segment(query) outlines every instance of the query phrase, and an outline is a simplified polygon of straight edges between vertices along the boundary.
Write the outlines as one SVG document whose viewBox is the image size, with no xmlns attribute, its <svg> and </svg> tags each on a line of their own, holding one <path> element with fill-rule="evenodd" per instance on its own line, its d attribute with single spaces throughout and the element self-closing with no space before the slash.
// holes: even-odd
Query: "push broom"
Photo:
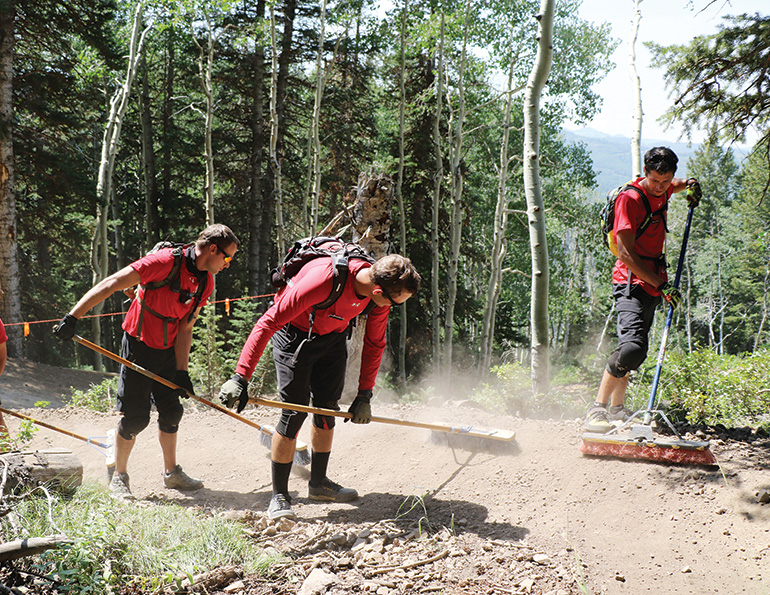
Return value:
<svg viewBox="0 0 770 595">
<path fill-rule="evenodd" d="M 663 411 L 655 409 L 657 391 L 667 344 L 668 336 L 673 319 L 674 306 L 669 306 L 660 345 L 658 357 L 647 408 L 634 413 L 632 417 L 619 427 L 614 428 L 605 434 L 597 433 L 583 433 L 579 451 L 587 455 L 606 456 L 708 466 L 717 464 L 716 458 L 710 450 L 708 441 L 683 440 Z M 679 287 L 694 209 L 691 205 L 689 209 L 673 287 Z M 671 439 L 662 438 L 653 434 L 651 423 L 654 415 L 662 419 L 675 437 Z"/>
<path fill-rule="evenodd" d="M 77 335 L 73 335 L 73 340 L 78 343 L 119 363 L 134 371 L 170 388 L 177 390 L 184 390 L 180 386 L 104 348 Z M 260 431 L 260 443 L 270 449 L 272 442 L 272 437 L 275 430 L 269 425 L 259 424 L 205 398 L 198 396 L 186 391 L 187 396 L 203 404 L 242 422 Z M 305 466 L 310 464 L 310 456 L 307 445 L 297 440 L 294 463 Z"/>
<path fill-rule="evenodd" d="M 451 447 L 456 447 L 468 450 L 482 450 L 495 454 L 518 453 L 518 445 L 514 440 L 515 436 L 514 432 L 507 430 L 476 428 L 469 426 L 459 426 L 444 424 L 419 422 L 383 417 L 371 416 L 372 422 L 418 428 L 428 429 L 432 431 L 431 439 L 435 442 L 446 443 Z M 249 402 L 259 405 L 289 410 L 350 419 L 353 417 L 352 413 L 290 403 L 281 402 L 259 398 L 250 398 Z"/>
</svg>

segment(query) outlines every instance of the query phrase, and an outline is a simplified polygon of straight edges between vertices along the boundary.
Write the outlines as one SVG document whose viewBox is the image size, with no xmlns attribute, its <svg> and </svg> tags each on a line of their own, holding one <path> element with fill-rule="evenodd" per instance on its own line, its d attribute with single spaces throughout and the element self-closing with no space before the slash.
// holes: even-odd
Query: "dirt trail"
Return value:
<svg viewBox="0 0 770 595">
<path fill-rule="evenodd" d="M 766 595 L 770 592 L 770 504 L 760 503 L 756 493 L 770 489 L 770 439 L 758 439 L 751 442 L 712 442 L 722 470 L 584 457 L 578 451 L 580 423 L 541 421 L 492 414 L 469 408 L 440 409 L 418 406 L 390 406 L 374 402 L 374 414 L 427 421 L 444 421 L 516 430 L 519 453 L 503 455 L 474 453 L 431 442 L 429 431 L 391 426 L 339 424 L 330 465 L 330 476 L 341 484 L 356 488 L 362 496 L 356 504 L 313 504 L 306 500 L 307 469 L 296 466 L 290 484 L 303 531 L 320 523 L 359 527 L 394 518 L 414 503 L 413 522 L 454 528 L 459 539 L 465 539 L 465 563 L 491 585 L 507 585 L 508 592 L 583 593 L 582 583 L 590 593 L 702 594 L 707 593 Z M 184 417 L 179 438 L 179 461 L 190 474 L 205 479 L 205 488 L 189 495 L 164 489 L 160 478 L 161 458 L 153 425 L 140 435 L 129 465 L 133 492 L 140 498 L 218 509 L 263 511 L 270 494 L 269 456 L 256 431 L 214 411 L 192 409 Z M 118 416 L 65 408 L 34 412 L 43 420 L 87 436 L 104 436 Z M 81 457 L 86 478 L 106 484 L 104 457 L 93 447 L 41 428 L 31 447 L 66 447 Z M 449 571 L 455 557 L 434 563 L 445 594 L 483 592 L 463 584 Z M 529 585 L 513 578 L 530 559 L 521 559 L 521 545 L 548 556 L 530 575 L 540 579 Z M 274 424 L 278 413 L 263 408 L 246 412 L 249 418 Z M 416 592 L 394 581 L 391 593 Z M 11 375 L 0 379 L 3 402 Z"/>
</svg>

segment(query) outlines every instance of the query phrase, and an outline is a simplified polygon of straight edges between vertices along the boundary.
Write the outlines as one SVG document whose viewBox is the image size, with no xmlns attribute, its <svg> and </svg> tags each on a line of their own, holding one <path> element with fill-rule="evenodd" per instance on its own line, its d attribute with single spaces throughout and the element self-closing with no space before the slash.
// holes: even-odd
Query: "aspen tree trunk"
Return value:
<svg viewBox="0 0 770 595">
<path fill-rule="evenodd" d="M 166 44 L 164 96 L 161 128 L 162 140 L 161 144 L 163 157 L 161 175 L 161 184 L 162 192 L 158 201 L 169 201 L 172 197 L 172 178 L 173 174 L 172 161 L 172 131 L 174 124 L 174 97 L 175 67 L 176 63 L 175 56 L 175 46 L 174 27 L 169 27 L 166 32 Z M 158 228 L 160 237 L 165 226 L 159 216 Z"/>
<path fill-rule="evenodd" d="M 143 52 L 141 59 L 141 81 L 140 114 L 142 152 L 142 162 L 145 202 L 145 224 L 144 253 L 159 241 L 160 236 L 159 227 L 158 192 L 154 146 L 148 71 L 146 57 Z"/>
<path fill-rule="evenodd" d="M 632 83 L 632 89 L 634 97 L 634 103 L 633 126 L 630 145 L 631 149 L 631 156 L 632 174 L 634 178 L 640 177 L 642 173 L 641 137 L 643 114 L 642 107 L 640 78 L 637 71 L 636 64 L 636 44 L 641 16 L 640 4 L 642 0 L 634 0 L 634 14 L 632 34 L 629 53 L 629 72 Z"/>
<path fill-rule="evenodd" d="M 755 338 L 753 347 L 753 351 L 756 352 L 761 342 L 762 333 L 767 320 L 769 306 L 768 301 L 768 292 L 770 277 L 770 267 L 766 266 L 763 282 L 762 309 L 762 315 Z"/>
<path fill-rule="evenodd" d="M 529 229 L 532 266 L 531 305 L 531 373 L 533 389 L 536 393 L 546 393 L 549 387 L 549 314 L 548 310 L 549 288 L 549 260 L 545 224 L 545 214 L 539 169 L 540 155 L 539 151 L 540 123 L 539 112 L 541 95 L 549 74 L 552 61 L 552 32 L 555 0 L 541 0 L 539 13 L 536 17 L 539 23 L 537 39 L 538 47 L 532 70 L 528 78 L 524 101 L 524 143 L 523 147 L 524 167 L 524 181 Z"/>
<path fill-rule="evenodd" d="M 214 110 L 214 94 L 212 82 L 215 37 L 208 13 L 204 9 L 204 14 L 208 31 L 207 41 L 205 47 L 198 42 L 193 32 L 192 37 L 199 49 L 198 64 L 200 84 L 205 98 L 204 127 L 204 148 L 205 182 L 204 188 L 206 221 L 206 226 L 215 223 L 214 206 L 214 161 L 212 137 Z M 212 295 L 212 301 L 216 298 Z"/>
<path fill-rule="evenodd" d="M 443 97 L 444 56 L 445 15 L 442 9 L 441 14 L 440 37 L 436 56 L 436 105 L 433 126 L 433 133 L 436 161 L 436 170 L 434 176 L 434 188 L 432 209 L 431 256 L 432 269 L 431 282 L 434 373 L 440 372 L 441 366 L 441 342 L 439 272 L 440 263 L 439 234 L 439 219 L 441 204 L 441 193 L 443 177 L 443 159 L 440 126 L 442 114 Z"/>
<path fill-rule="evenodd" d="M 15 161 L 13 145 L 13 73 L 15 22 L 16 11 L 14 2 L 11 0 L 0 3 L 0 231 L 0 290 L 4 291 L 3 299 L 0 299 L 0 316 L 6 324 L 22 321 L 21 305 L 20 272 L 18 258 L 17 218 L 15 184 Z M 7 331 L 8 339 L 7 344 L 8 354 L 13 357 L 24 357 L 23 333 L 20 326 L 8 326 Z"/>
<path fill-rule="evenodd" d="M 493 238 L 489 280 L 486 292 L 485 306 L 482 321 L 480 344 L 479 373 L 485 375 L 490 366 L 493 341 L 497 302 L 500 294 L 502 277 L 502 265 L 506 254 L 505 235 L 507 226 L 508 208 L 507 186 L 509 178 L 509 142 L 514 89 L 513 84 L 514 68 L 517 61 L 516 57 L 512 57 L 510 65 L 507 83 L 507 92 L 504 111 L 498 171 L 498 183 L 496 208 L 493 223 Z M 514 28 L 512 27 L 510 39 L 513 43 Z"/>
<path fill-rule="evenodd" d="M 281 157 L 279 150 L 280 124 L 278 107 L 279 85 L 279 71 L 276 32 L 276 23 L 274 3 L 270 3 L 271 26 L 271 39 L 272 59 L 270 101 L 270 119 L 271 129 L 269 155 L 271 169 L 273 176 L 273 184 L 276 224 L 276 239 L 278 255 L 278 259 L 282 259 L 286 252 L 285 241 L 285 227 L 283 217 L 282 188 Z"/>
<path fill-rule="evenodd" d="M 97 214 L 91 249 L 92 280 L 94 285 L 106 277 L 109 271 L 108 215 L 110 199 L 113 193 L 113 181 L 114 165 L 124 115 L 127 108 L 130 93 L 144 46 L 144 39 L 151 25 L 141 31 L 144 4 L 141 0 L 136 7 L 129 47 L 129 56 L 126 74 L 123 84 L 115 93 L 110 103 L 110 112 L 103 137 L 96 192 L 97 206 Z M 103 310 L 103 302 L 93 308 L 95 316 L 92 320 L 93 341 L 101 344 L 101 327 L 99 315 Z M 97 371 L 103 370 L 101 355 L 94 353 L 94 366 Z"/>
<path fill-rule="evenodd" d="M 451 147 L 452 154 L 450 162 L 451 178 L 450 250 L 450 258 L 448 272 L 448 286 L 445 321 L 444 365 L 447 378 L 451 376 L 452 366 L 454 314 L 458 283 L 460 250 L 462 237 L 463 193 L 463 175 L 461 169 L 461 164 L 463 152 L 463 128 L 466 114 L 464 82 L 464 74 L 470 30 L 470 0 L 466 0 L 464 22 L 464 34 L 457 79 L 458 105 L 456 119 L 451 127 L 452 142 Z"/>
<path fill-rule="evenodd" d="M 321 154 L 320 131 L 321 105 L 323 96 L 324 76 L 323 58 L 325 35 L 325 24 L 326 0 L 322 0 L 320 8 L 319 25 L 319 37 L 316 61 L 316 84 L 313 114 L 311 126 L 313 154 L 313 187 L 311 201 L 311 235 L 315 235 L 319 228 L 319 210 L 321 186 Z"/>
<path fill-rule="evenodd" d="M 396 191 L 396 195 L 400 216 L 400 224 L 399 228 L 400 234 L 401 254 L 407 257 L 406 224 L 406 215 L 405 204 L 403 194 L 404 156 L 405 112 L 406 101 L 405 94 L 406 42 L 406 27 L 408 11 L 408 0 L 405 0 L 402 15 L 400 39 L 401 46 L 400 51 L 400 63 L 399 86 L 400 97 L 399 108 L 399 159 Z M 400 313 L 400 329 L 398 349 L 398 362 L 400 391 L 403 396 L 406 392 L 406 354 L 407 320 L 406 302 L 399 307 Z"/>
</svg>

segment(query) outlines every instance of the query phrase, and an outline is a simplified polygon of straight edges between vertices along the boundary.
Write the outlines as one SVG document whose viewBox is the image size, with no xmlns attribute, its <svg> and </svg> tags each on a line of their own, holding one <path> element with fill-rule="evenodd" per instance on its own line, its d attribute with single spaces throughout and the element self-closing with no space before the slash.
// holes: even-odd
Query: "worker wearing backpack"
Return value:
<svg viewBox="0 0 770 595">
<path fill-rule="evenodd" d="M 194 392 L 188 371 L 193 326 L 201 308 L 212 293 L 215 275 L 228 267 L 240 244 L 234 233 L 225 225 L 215 224 L 203 230 L 195 243 L 188 246 L 163 248 L 150 253 L 101 281 L 89 290 L 55 328 L 54 332 L 61 340 L 71 340 L 76 333 L 77 320 L 114 293 L 140 285 L 123 323 L 122 357 L 172 382 L 185 390 L 170 389 L 125 366 L 121 367 L 117 396 L 117 409 L 123 414 L 118 424 L 115 449 L 116 466 L 109 488 L 114 497 L 129 500 L 134 498 L 130 490 L 127 464 L 137 436 L 149 424 L 151 405 L 155 404 L 158 411 L 159 440 L 163 454 L 165 487 L 192 491 L 203 487 L 203 482 L 187 475 L 176 461 L 177 430 L 184 411 L 179 398 Z"/>
<path fill-rule="evenodd" d="M 276 296 L 274 303 L 257 321 L 244 347 L 232 378 L 223 384 L 219 397 L 224 405 L 242 410 L 248 402 L 248 382 L 269 340 L 273 338 L 273 353 L 281 401 L 308 406 L 312 395 L 313 406 L 338 410 L 346 373 L 348 330 L 353 319 L 368 310 L 362 354 L 357 396 L 349 408 L 353 423 L 369 423 L 371 419 L 370 399 L 386 342 L 386 330 L 390 307 L 404 303 L 419 290 L 420 276 L 408 258 L 393 254 L 372 262 L 364 258 L 310 257 Z M 291 507 L 288 485 L 298 434 L 308 414 L 284 409 L 272 440 L 272 494 L 267 513 L 269 519 L 297 518 Z M 314 501 L 349 502 L 359 497 L 355 490 L 343 487 L 326 477 L 336 418 L 314 414 L 311 433 L 312 454 L 308 498 Z M 330 306 L 326 306 L 341 274 L 345 279 L 340 294 Z M 296 262 L 297 258 L 287 257 L 288 261 Z"/>
<path fill-rule="evenodd" d="M 668 282 L 665 259 L 666 213 L 668 202 L 672 194 L 687 189 L 686 196 L 689 206 L 698 206 L 701 196 L 700 186 L 696 178 L 674 178 L 679 158 L 667 147 L 656 147 L 649 150 L 644 157 L 644 176 L 632 182 L 633 188 L 627 186 L 616 196 L 612 232 L 618 258 L 613 269 L 613 295 L 616 301 L 618 346 L 608 359 L 595 402 L 590 406 L 583 428 L 589 432 L 605 433 L 612 428 L 612 422 L 628 420 L 633 413 L 623 406 L 630 372 L 637 369 L 647 356 L 648 337 L 655 309 L 663 297 L 667 303 L 675 308 L 680 304 L 682 297 L 678 289 Z"/>
</svg>

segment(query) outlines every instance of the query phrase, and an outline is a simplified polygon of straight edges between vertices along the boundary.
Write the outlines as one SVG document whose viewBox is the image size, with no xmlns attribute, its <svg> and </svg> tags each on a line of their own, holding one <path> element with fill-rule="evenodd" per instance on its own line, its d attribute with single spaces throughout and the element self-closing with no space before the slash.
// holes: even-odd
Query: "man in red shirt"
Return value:
<svg viewBox="0 0 770 595">
<path fill-rule="evenodd" d="M 633 188 L 621 192 L 616 199 L 613 232 L 617 243 L 618 257 L 613 270 L 613 295 L 616 301 L 618 346 L 609 359 L 601 381 L 595 403 L 589 408 L 584 427 L 586 431 L 603 433 L 611 430 L 613 421 L 625 421 L 634 414 L 623 406 L 630 372 L 637 369 L 646 357 L 648 349 L 648 334 L 653 321 L 655 309 L 663 297 L 668 304 L 676 308 L 682 300 L 681 292 L 668 282 L 665 258 L 666 210 L 671 194 L 687 189 L 686 198 L 690 206 L 697 206 L 701 197 L 700 185 L 695 178 L 675 178 L 678 158 L 668 147 L 656 147 L 649 150 L 644 157 L 644 176 L 632 182 Z M 644 203 L 641 193 L 648 199 L 650 211 Z M 649 216 L 647 227 L 642 228 Z"/>
<path fill-rule="evenodd" d="M 225 405 L 242 410 L 248 401 L 247 384 L 271 336 L 281 401 L 308 405 L 312 396 L 313 406 L 338 410 L 346 373 L 348 329 L 352 320 L 364 311 L 371 302 L 376 306 L 367 315 L 357 395 L 349 409 L 353 423 L 369 423 L 371 419 L 370 400 L 386 343 L 386 328 L 391 305 L 400 305 L 417 293 L 421 279 L 410 260 L 396 254 L 383 257 L 372 264 L 364 260 L 351 259 L 348 266 L 349 272 L 342 294 L 330 308 L 317 310 L 310 334 L 310 319 L 313 307 L 329 297 L 332 287 L 332 258 L 317 258 L 307 263 L 276 296 L 274 304 L 259 318 L 242 350 L 234 376 L 221 387 L 220 398 Z M 291 508 L 288 485 L 298 434 L 307 414 L 284 409 L 272 440 L 272 496 L 268 509 L 268 518 L 296 517 Z M 311 437 L 313 447 L 308 495 L 309 500 L 347 502 L 359 497 L 355 490 L 343 487 L 328 479 L 327 470 L 335 424 L 335 417 L 314 415 Z"/>
<path fill-rule="evenodd" d="M 123 323 L 122 357 L 194 393 L 188 370 L 193 325 L 201 308 L 213 291 L 214 276 L 228 267 L 240 244 L 234 233 L 225 225 L 215 224 L 203 230 L 195 243 L 181 249 L 165 248 L 149 254 L 101 281 L 90 289 L 53 330 L 61 340 L 70 340 L 75 335 L 77 321 L 92 308 L 116 292 L 140 286 Z M 159 440 L 163 454 L 165 487 L 185 490 L 200 489 L 204 483 L 187 475 L 176 461 L 177 430 L 183 414 L 183 408 L 179 400 L 187 392 L 170 389 L 122 365 L 118 384 L 117 407 L 122 416 L 117 428 L 115 472 L 110 483 L 110 490 L 117 498 L 132 499 L 126 466 L 137 435 L 149 425 L 151 405 L 155 404 L 158 411 Z M 167 284 L 160 283 L 168 278 L 179 258 L 181 262 L 177 275 Z"/>
</svg>

